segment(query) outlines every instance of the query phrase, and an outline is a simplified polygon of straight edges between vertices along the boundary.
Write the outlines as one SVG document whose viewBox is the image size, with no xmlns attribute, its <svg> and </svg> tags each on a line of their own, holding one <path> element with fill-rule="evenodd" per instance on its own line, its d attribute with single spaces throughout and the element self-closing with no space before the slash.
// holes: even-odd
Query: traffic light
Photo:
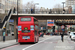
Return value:
<svg viewBox="0 0 75 50">
<path fill-rule="evenodd" d="M 53 26 L 53 32 L 55 32 L 55 26 Z"/>
</svg>

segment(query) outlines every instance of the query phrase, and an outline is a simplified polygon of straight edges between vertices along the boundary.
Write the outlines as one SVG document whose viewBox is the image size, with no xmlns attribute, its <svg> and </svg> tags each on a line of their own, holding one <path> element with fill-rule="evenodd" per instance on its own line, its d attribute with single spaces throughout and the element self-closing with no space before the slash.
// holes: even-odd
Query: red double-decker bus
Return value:
<svg viewBox="0 0 75 50">
<path fill-rule="evenodd" d="M 34 42 L 34 43 L 39 41 L 39 37 L 38 30 L 39 29 L 38 24 L 38 20 L 36 18 L 29 16 L 25 16 L 23 17 L 19 17 L 18 20 L 18 41 L 19 43 L 26 42 Z"/>
</svg>

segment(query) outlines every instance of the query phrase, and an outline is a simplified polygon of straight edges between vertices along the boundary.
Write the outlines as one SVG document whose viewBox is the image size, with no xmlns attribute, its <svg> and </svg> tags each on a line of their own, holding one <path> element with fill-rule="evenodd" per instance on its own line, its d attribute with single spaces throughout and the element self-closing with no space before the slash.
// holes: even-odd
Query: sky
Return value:
<svg viewBox="0 0 75 50">
<path fill-rule="evenodd" d="M 28 2 L 34 1 L 32 2 L 36 3 L 38 3 L 40 4 L 35 6 L 42 7 L 49 8 L 53 8 L 56 4 L 60 4 L 62 7 L 63 4 L 61 3 L 67 1 L 65 0 L 22 0 L 23 5 L 27 3 Z"/>
</svg>

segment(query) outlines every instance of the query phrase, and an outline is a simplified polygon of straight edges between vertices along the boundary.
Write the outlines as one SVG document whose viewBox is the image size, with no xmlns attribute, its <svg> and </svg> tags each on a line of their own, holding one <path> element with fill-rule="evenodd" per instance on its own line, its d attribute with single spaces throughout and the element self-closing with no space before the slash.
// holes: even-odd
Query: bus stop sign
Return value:
<svg viewBox="0 0 75 50">
<path fill-rule="evenodd" d="M 65 31 L 63 28 L 62 31 Z"/>
</svg>

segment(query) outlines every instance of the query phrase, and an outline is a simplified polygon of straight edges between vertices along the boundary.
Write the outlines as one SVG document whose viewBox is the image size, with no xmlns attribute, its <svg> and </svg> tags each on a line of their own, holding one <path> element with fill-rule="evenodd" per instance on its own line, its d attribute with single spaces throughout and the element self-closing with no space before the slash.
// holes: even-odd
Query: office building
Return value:
<svg viewBox="0 0 75 50">
<path fill-rule="evenodd" d="M 16 11 L 17 9 L 17 0 L 0 0 L 0 13 L 8 13 L 11 8 L 13 10 L 15 6 Z M 21 8 L 22 4 L 22 0 L 18 0 L 18 8 L 21 9 L 22 7 Z"/>
<path fill-rule="evenodd" d="M 13 10 L 15 6 L 16 11 L 17 9 L 17 0 L 5 0 L 5 8 L 6 6 L 5 10 L 6 14 L 11 8 Z M 22 0 L 18 0 L 18 9 L 20 9 L 22 4 Z"/>
<path fill-rule="evenodd" d="M 5 13 L 5 0 L 0 0 L 0 13 Z"/>
<path fill-rule="evenodd" d="M 67 7 L 71 6 L 72 8 L 72 5 L 75 5 L 75 0 L 66 0 L 66 5 Z"/>
</svg>

